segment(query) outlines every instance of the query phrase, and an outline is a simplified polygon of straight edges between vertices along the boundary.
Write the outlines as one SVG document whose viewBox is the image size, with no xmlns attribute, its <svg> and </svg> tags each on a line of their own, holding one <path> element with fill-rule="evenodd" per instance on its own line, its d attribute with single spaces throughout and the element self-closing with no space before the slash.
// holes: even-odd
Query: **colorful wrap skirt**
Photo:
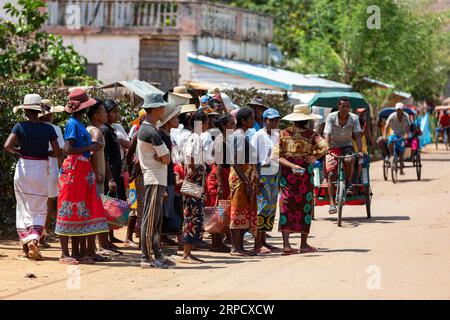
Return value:
<svg viewBox="0 0 450 320">
<path fill-rule="evenodd" d="M 231 208 L 230 229 L 247 229 L 254 235 L 256 235 L 257 212 L 256 197 L 258 190 L 258 185 L 255 179 L 256 165 L 252 164 L 241 164 L 239 166 L 245 176 L 249 179 L 252 186 L 252 192 L 248 195 L 245 184 L 242 181 L 233 167 L 231 168 L 229 177 Z"/>
<path fill-rule="evenodd" d="M 206 193 L 205 206 L 215 206 L 218 194 L 218 180 L 216 175 L 217 171 L 217 165 L 212 165 L 211 171 L 208 175 L 206 179 Z M 230 192 L 229 181 L 230 168 L 222 168 L 222 184 L 224 189 L 224 193 L 221 200 L 228 200 L 230 196 Z"/>
<path fill-rule="evenodd" d="M 260 187 L 259 191 L 257 195 L 257 230 L 264 232 L 269 232 L 273 230 L 274 223 L 277 207 L 279 183 L 279 174 L 274 175 L 264 175 L 260 176 Z"/>
<path fill-rule="evenodd" d="M 49 165 L 47 160 L 33 160 L 20 158 L 15 169 L 14 182 L 14 186 L 16 201 L 16 227 L 21 243 L 25 244 L 33 240 L 39 240 L 43 233 L 47 214 L 48 185 L 49 173 Z"/>
<path fill-rule="evenodd" d="M 204 218 L 204 198 L 197 198 L 183 193 L 183 231 L 182 235 L 184 244 L 193 244 L 198 243 L 202 241 L 202 237 Z M 202 185 L 203 183 L 205 172 L 202 168 L 197 168 L 195 176 L 190 178 L 189 181 L 198 185 Z"/>
<path fill-rule="evenodd" d="M 281 189 L 280 204 L 280 208 L 279 231 L 283 232 L 309 234 L 312 218 L 311 214 L 313 203 L 313 168 L 306 163 L 303 159 L 298 159 L 288 158 L 287 160 L 295 164 L 307 169 L 303 175 L 295 175 L 290 168 L 282 166 L 281 171 L 280 185 Z"/>
<path fill-rule="evenodd" d="M 61 174 L 59 180 L 59 192 L 57 211 L 57 219 L 55 233 L 64 236 L 84 236 L 101 233 L 110 231 L 107 221 L 102 201 L 96 185 L 95 175 L 89 160 L 81 155 L 69 155 L 65 160 L 61 169 Z"/>
</svg>

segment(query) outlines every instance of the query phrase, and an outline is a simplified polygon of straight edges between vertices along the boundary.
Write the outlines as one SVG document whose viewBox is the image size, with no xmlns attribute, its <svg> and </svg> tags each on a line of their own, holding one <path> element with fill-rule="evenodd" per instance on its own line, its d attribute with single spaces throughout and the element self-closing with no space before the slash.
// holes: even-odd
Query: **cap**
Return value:
<svg viewBox="0 0 450 320">
<path fill-rule="evenodd" d="M 266 110 L 265 110 L 263 114 L 263 119 L 268 119 L 281 118 L 280 114 L 279 113 L 276 109 L 270 108 Z"/>
</svg>

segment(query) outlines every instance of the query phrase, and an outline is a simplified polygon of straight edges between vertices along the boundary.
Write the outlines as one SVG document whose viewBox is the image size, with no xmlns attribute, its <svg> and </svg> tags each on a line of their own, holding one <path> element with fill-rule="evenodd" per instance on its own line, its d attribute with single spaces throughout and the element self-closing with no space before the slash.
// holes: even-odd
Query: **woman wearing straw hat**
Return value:
<svg viewBox="0 0 450 320">
<path fill-rule="evenodd" d="M 48 232 L 51 220 L 51 217 L 55 215 L 53 208 L 55 207 L 56 202 L 59 192 L 58 188 L 59 168 L 61 167 L 63 159 L 62 154 L 62 149 L 64 146 L 64 140 L 62 132 L 59 126 L 52 124 L 55 113 L 60 113 L 64 111 L 64 106 L 53 106 L 52 102 L 48 99 L 43 99 L 41 103 L 43 110 L 39 117 L 40 120 L 52 126 L 56 133 L 58 138 L 57 139 L 59 150 L 59 158 L 49 157 L 49 197 L 47 203 L 47 218 L 45 226 L 45 231 Z M 45 241 L 45 235 L 43 235 L 39 242 L 41 247 L 48 248 L 51 246 Z M 49 143 L 49 153 L 52 149 Z"/>
<path fill-rule="evenodd" d="M 37 94 L 27 94 L 22 105 L 13 108 L 16 113 L 19 109 L 23 109 L 28 120 L 16 124 L 4 145 L 5 150 L 20 157 L 15 170 L 14 181 L 14 187 L 17 204 L 16 205 L 16 224 L 19 237 L 22 244 L 25 256 L 35 260 L 41 260 L 43 259 L 38 247 L 38 242 L 43 233 L 47 214 L 48 184 L 43 182 L 48 181 L 49 171 L 49 166 L 48 157 L 59 157 L 59 150 L 55 130 L 49 125 L 40 121 L 38 117 L 42 110 L 41 102 L 42 98 Z M 49 142 L 51 146 L 51 152 L 48 151 Z M 16 146 L 18 143 L 20 147 Z"/>
<path fill-rule="evenodd" d="M 282 119 L 293 122 L 293 126 L 280 132 L 280 141 L 279 145 L 275 146 L 272 157 L 279 160 L 281 167 L 281 177 L 280 184 L 281 188 L 279 230 L 282 232 L 284 248 L 282 254 L 287 255 L 298 253 L 314 252 L 318 250 L 307 243 L 307 239 L 310 229 L 312 219 L 311 215 L 311 211 L 313 204 L 313 187 L 312 164 L 319 158 L 323 156 L 328 150 L 328 143 L 319 135 L 313 131 L 307 128 L 308 121 L 321 118 L 320 115 L 311 114 L 309 106 L 305 105 L 296 105 L 292 113 Z M 301 239 L 300 250 L 294 249 L 290 246 L 289 237 L 291 233 L 301 233 Z"/>
<path fill-rule="evenodd" d="M 97 191 L 97 181 L 90 160 L 91 152 L 97 152 L 103 146 L 99 143 L 93 143 L 90 135 L 82 123 L 86 110 L 98 102 L 90 97 L 82 88 L 77 88 L 69 94 L 69 100 L 64 110 L 71 115 L 65 127 L 65 139 L 64 152 L 68 155 L 63 164 L 59 180 L 60 194 L 58 200 L 57 220 L 55 233 L 59 235 L 62 250 L 62 254 L 59 263 L 73 265 L 80 262 L 91 263 L 98 261 L 107 261 L 102 257 L 95 254 L 95 234 L 109 232 L 108 224 L 100 195 Z M 69 237 L 72 237 L 72 258 L 69 253 L 68 244 Z M 83 246 L 87 236 L 87 253 Z"/>
</svg>

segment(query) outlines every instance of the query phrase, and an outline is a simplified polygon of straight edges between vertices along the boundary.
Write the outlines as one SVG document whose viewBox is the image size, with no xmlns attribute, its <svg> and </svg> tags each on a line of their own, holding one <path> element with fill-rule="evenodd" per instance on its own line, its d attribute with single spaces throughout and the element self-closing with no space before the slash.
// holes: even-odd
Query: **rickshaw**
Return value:
<svg viewBox="0 0 450 320">
<path fill-rule="evenodd" d="M 400 138 L 399 140 L 405 140 L 404 163 L 404 168 L 415 168 L 417 180 L 421 181 L 421 172 L 422 168 L 419 138 L 420 134 L 417 122 L 417 114 L 415 110 L 405 107 L 403 110 L 407 115 L 413 118 L 411 122 L 412 126 L 408 138 Z M 394 145 L 394 154 L 389 156 L 389 150 L 385 144 L 383 154 L 384 158 L 383 163 L 383 177 L 386 182 L 389 178 L 389 170 L 391 170 L 391 178 L 393 183 L 398 182 L 398 172 L 400 168 L 400 161 L 398 152 Z M 386 119 L 394 112 L 396 112 L 395 108 L 385 108 L 379 112 L 378 117 L 379 119 Z M 409 161 L 411 165 L 406 165 Z"/>
<path fill-rule="evenodd" d="M 450 138 L 448 132 L 448 130 L 443 130 L 439 127 L 437 119 L 435 133 L 435 138 L 436 150 L 438 150 L 439 138 L 442 137 L 444 143 L 447 151 L 450 149 Z M 446 112 L 450 113 L 450 106 L 439 106 L 434 109 L 436 113 L 436 118 L 439 119 L 440 113 L 441 112 L 448 111 Z"/>
<path fill-rule="evenodd" d="M 370 184 L 370 177 L 369 173 L 370 161 L 368 154 L 366 155 L 365 164 L 363 164 L 361 173 L 358 181 L 353 180 L 353 191 L 350 195 L 345 185 L 344 158 L 359 157 L 356 152 L 351 155 L 343 156 L 337 156 L 333 155 L 338 161 L 338 177 L 337 181 L 332 183 L 335 185 L 334 190 L 335 203 L 338 209 L 337 216 L 337 225 L 341 227 L 343 215 L 343 208 L 345 205 L 358 206 L 365 206 L 367 219 L 371 219 L 371 203 L 373 195 Z M 309 103 L 310 107 L 314 106 L 328 108 L 336 108 L 339 98 L 346 97 L 350 99 L 350 105 L 352 109 L 359 109 L 363 108 L 369 111 L 369 105 L 362 95 L 356 92 L 322 92 L 315 95 Z M 325 180 L 323 165 L 317 161 L 313 168 L 314 176 L 314 202 L 315 206 L 326 206 L 330 205 L 330 200 L 328 192 L 328 184 Z M 366 112 L 366 122 L 369 123 L 369 112 Z M 355 161 L 357 166 L 359 161 Z"/>
</svg>

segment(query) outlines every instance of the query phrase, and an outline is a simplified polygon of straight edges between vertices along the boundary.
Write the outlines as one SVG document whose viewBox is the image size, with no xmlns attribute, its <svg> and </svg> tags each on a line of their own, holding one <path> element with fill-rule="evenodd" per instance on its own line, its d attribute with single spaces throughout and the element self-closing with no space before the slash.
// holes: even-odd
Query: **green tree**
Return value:
<svg viewBox="0 0 450 320">
<path fill-rule="evenodd" d="M 407 1 L 381 0 L 272 0 L 264 1 L 244 0 L 224 1 L 234 5 L 270 14 L 274 19 L 274 41 L 284 53 L 286 58 L 285 67 L 298 72 L 307 73 L 322 74 L 331 79 L 351 84 L 358 91 L 365 89 L 364 77 L 373 78 L 394 84 L 399 89 L 411 92 L 417 100 L 432 100 L 440 95 L 446 82 L 449 68 L 449 36 L 442 31 L 445 20 L 440 16 L 425 12 L 427 1 L 418 0 L 409 5 Z M 371 5 L 376 5 L 380 8 L 381 18 L 381 29 L 370 29 L 366 26 L 370 15 L 366 9 Z"/>
<path fill-rule="evenodd" d="M 24 79 L 36 81 L 45 84 L 60 85 L 94 84 L 95 80 L 86 76 L 86 59 L 78 54 L 72 46 L 64 46 L 62 38 L 40 30 L 47 19 L 47 13 L 39 11 L 47 5 L 40 0 L 18 0 L 18 6 L 8 2 L 3 8 L 9 15 L 17 20 L 16 22 L 0 19 L 0 78 L 7 79 Z"/>
</svg>

